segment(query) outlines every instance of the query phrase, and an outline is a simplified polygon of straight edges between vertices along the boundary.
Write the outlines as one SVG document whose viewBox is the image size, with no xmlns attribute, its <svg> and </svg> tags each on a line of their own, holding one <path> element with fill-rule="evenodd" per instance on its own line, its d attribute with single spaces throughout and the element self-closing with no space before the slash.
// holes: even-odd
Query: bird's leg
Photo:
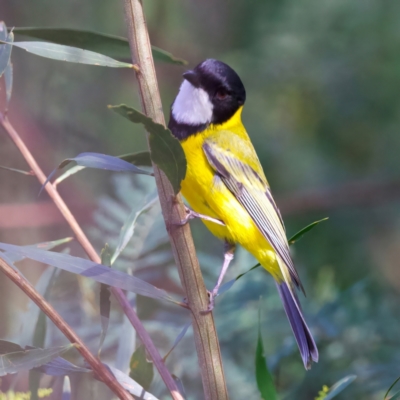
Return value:
<svg viewBox="0 0 400 400">
<path fill-rule="evenodd" d="M 198 218 L 210 221 L 220 225 L 226 226 L 225 225 L 221 220 L 217 219 L 201 214 L 198 213 L 192 210 L 185 205 L 185 210 L 187 214 L 185 218 L 176 225 L 182 226 L 186 224 L 190 220 L 196 218 Z"/>
<path fill-rule="evenodd" d="M 224 276 L 226 273 L 230 264 L 234 257 L 234 253 L 236 246 L 233 244 L 226 241 L 224 247 L 224 260 L 222 268 L 218 278 L 217 283 L 214 288 L 209 294 L 209 304 L 207 310 L 204 312 L 210 312 L 214 308 L 215 302 L 215 298 L 218 294 L 218 291 L 222 283 Z"/>
</svg>

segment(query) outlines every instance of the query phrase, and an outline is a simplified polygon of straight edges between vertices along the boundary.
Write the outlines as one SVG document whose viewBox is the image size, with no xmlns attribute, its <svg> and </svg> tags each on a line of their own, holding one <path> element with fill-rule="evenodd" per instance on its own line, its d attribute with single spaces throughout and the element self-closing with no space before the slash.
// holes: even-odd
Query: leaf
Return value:
<svg viewBox="0 0 400 400">
<path fill-rule="evenodd" d="M 291 245 L 298 241 L 303 235 L 311 230 L 319 224 L 324 221 L 328 220 L 329 218 L 327 217 L 320 220 L 314 222 L 305 227 L 299 231 L 288 240 L 289 245 Z"/>
<path fill-rule="evenodd" d="M 165 362 L 167 358 L 181 341 L 185 335 L 188 329 L 191 325 L 193 323 L 189 322 L 183 327 L 183 329 L 182 330 L 175 340 L 171 348 L 168 352 L 163 358 L 164 363 Z"/>
<path fill-rule="evenodd" d="M 391 385 L 387 391 L 384 397 L 384 400 L 389 400 L 388 396 L 390 392 L 396 384 L 400 381 L 400 377 L 398 377 Z"/>
<path fill-rule="evenodd" d="M 71 343 L 69 345 L 45 349 L 34 349 L 22 351 L 11 352 L 0 356 L 0 376 L 3 376 L 25 370 L 29 370 L 33 368 L 38 367 L 49 362 L 61 354 L 74 347 Z"/>
<path fill-rule="evenodd" d="M 156 204 L 158 200 L 158 195 L 157 195 L 144 205 L 140 210 L 136 211 L 135 209 L 131 212 L 122 228 L 120 233 L 118 242 L 117 247 L 111 259 L 111 264 L 114 264 L 117 258 L 124 249 L 132 237 L 133 236 L 137 220 L 138 220 L 139 216 L 148 210 Z"/>
<path fill-rule="evenodd" d="M 125 154 L 125 155 L 118 156 L 118 158 L 136 165 L 151 167 L 152 167 L 150 152 L 146 151 L 141 152 Z"/>
<path fill-rule="evenodd" d="M 40 371 L 50 376 L 62 376 L 67 375 L 73 373 L 84 373 L 91 372 L 91 369 L 76 366 L 68 361 L 61 357 L 57 357 L 49 362 L 37 368 Z"/>
<path fill-rule="evenodd" d="M 113 156 L 103 154 L 88 152 L 84 152 L 73 158 L 64 159 L 57 168 L 51 172 L 42 186 L 39 193 L 40 194 L 46 185 L 48 183 L 58 170 L 63 168 L 72 162 L 76 162 L 78 166 L 80 166 L 98 169 L 109 170 L 117 172 L 130 172 L 152 176 L 153 173 L 139 168 L 129 162 Z"/>
<path fill-rule="evenodd" d="M 4 73 L 5 82 L 6 96 L 6 110 L 8 107 L 9 103 L 11 99 L 13 82 L 13 65 L 10 61 L 7 65 L 7 66 Z"/>
<path fill-rule="evenodd" d="M 273 379 L 267 367 L 266 359 L 264 353 L 263 342 L 262 342 L 260 317 L 261 311 L 259 307 L 258 335 L 255 359 L 255 369 L 257 385 L 263 400 L 276 400 L 278 399 L 275 387 L 273 381 Z"/>
<path fill-rule="evenodd" d="M 11 31 L 5 39 L 0 39 L 0 77 L 3 75 L 6 70 L 7 66 L 10 64 L 10 60 L 12 48 L 12 44 L 14 39 L 14 35 Z M 0 25 L 1 32 L 4 32 L 5 26 L 3 22 L 1 22 Z"/>
<path fill-rule="evenodd" d="M 159 289 L 152 285 L 140 279 L 136 278 L 121 271 L 111 269 L 103 265 L 91 261 L 65 254 L 41 250 L 34 247 L 10 245 L 11 244 L 0 243 L 0 249 L 6 252 L 5 255 L 7 256 L 9 252 L 13 255 L 22 258 L 27 258 L 65 270 L 73 273 L 92 278 L 96 281 L 120 288 L 126 290 L 148 297 L 169 301 L 176 304 L 181 304 L 176 301 L 163 290 Z M 0 257 L 4 256 L 0 251 Z"/>
<path fill-rule="evenodd" d="M 14 28 L 15 33 L 48 41 L 64 45 L 76 47 L 87 50 L 89 50 L 106 55 L 113 58 L 127 59 L 131 60 L 131 53 L 128 39 L 122 37 L 95 32 L 82 30 L 55 28 L 45 28 L 25 27 L 23 28 Z M 187 65 L 186 61 L 178 58 L 167 52 L 152 45 L 152 52 L 155 60 L 180 65 Z"/>
<path fill-rule="evenodd" d="M 340 393 L 348 386 L 357 378 L 355 375 L 349 375 L 335 383 L 328 391 L 326 395 L 323 399 L 326 400 L 330 400 L 337 396 Z"/>
<path fill-rule="evenodd" d="M 288 240 L 289 245 L 291 245 L 298 241 L 304 234 L 308 232 L 322 222 L 329 219 L 330 218 L 324 218 L 322 219 L 314 222 L 305 227 L 299 231 Z M 223 294 L 231 288 L 237 280 L 253 270 L 261 266 L 261 265 L 262 264 L 258 263 L 252 267 L 247 271 L 238 275 L 237 277 L 223 284 L 220 288 L 218 294 L 219 295 Z"/>
<path fill-rule="evenodd" d="M 109 321 L 111 304 L 110 297 L 110 286 L 102 283 L 100 286 L 100 309 L 102 332 L 101 330 L 100 342 L 98 352 L 98 357 L 100 357 L 101 350 L 108 330 Z M 107 242 L 101 252 L 101 261 L 103 265 L 110 266 L 111 264 L 111 252 Z"/>
<path fill-rule="evenodd" d="M 150 157 L 150 153 L 146 151 L 143 152 L 126 154 L 121 156 L 116 157 L 119 158 L 134 165 L 139 166 L 147 166 L 152 167 L 151 159 Z M 53 185 L 56 186 L 64 180 L 74 174 L 86 168 L 87 167 L 78 165 L 71 168 L 65 172 L 53 182 Z M 153 175 L 150 172 L 149 175 Z"/>
<path fill-rule="evenodd" d="M 132 356 L 130 362 L 130 371 L 129 376 L 138 383 L 147 391 L 150 386 L 154 376 L 154 367 L 152 362 L 147 360 L 145 347 L 141 344 L 135 351 Z"/>
<path fill-rule="evenodd" d="M 172 377 L 176 384 L 181 395 L 182 395 L 183 399 L 187 399 L 187 397 L 185 389 L 182 382 L 180 378 L 174 374 L 172 374 Z"/>
<path fill-rule="evenodd" d="M 117 380 L 128 392 L 142 400 L 159 400 L 150 393 L 144 390 L 144 389 L 139 383 L 135 382 L 132 378 L 121 371 L 108 365 L 105 364 L 113 374 Z"/>
<path fill-rule="evenodd" d="M 116 68 L 130 68 L 134 69 L 138 67 L 129 63 L 121 62 L 104 55 L 90 51 L 68 46 L 46 42 L 26 41 L 28 42 L 13 42 L 12 45 L 25 50 L 31 53 L 42 57 L 60 61 L 82 64 Z M 2 40 L 0 43 L 5 43 Z"/>
<path fill-rule="evenodd" d="M 133 108 L 123 105 L 117 106 L 109 106 L 110 109 L 126 118 L 134 123 L 141 123 L 150 135 L 149 142 L 152 160 L 166 175 L 171 183 L 176 195 L 180 190 L 180 185 L 186 174 L 187 165 L 185 155 L 181 145 L 177 139 L 172 134 L 169 130 L 162 125 L 155 122 L 150 118 Z"/>
<path fill-rule="evenodd" d="M 30 176 L 34 176 L 35 175 L 31 172 L 33 171 L 25 171 L 17 169 L 15 169 L 10 167 L 2 166 L 0 164 L 0 169 L 8 170 L 9 171 L 16 172 L 21 174 Z"/>
<path fill-rule="evenodd" d="M 23 348 L 19 345 L 15 343 L 8 341 L 4 340 L 0 340 L 0 355 L 21 351 L 23 351 Z"/>
</svg>

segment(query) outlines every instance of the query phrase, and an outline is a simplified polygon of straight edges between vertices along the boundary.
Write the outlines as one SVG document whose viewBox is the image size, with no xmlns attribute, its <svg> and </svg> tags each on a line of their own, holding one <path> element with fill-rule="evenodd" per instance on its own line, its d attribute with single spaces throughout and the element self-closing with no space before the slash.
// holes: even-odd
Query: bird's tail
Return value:
<svg viewBox="0 0 400 400">
<path fill-rule="evenodd" d="M 278 283 L 276 281 L 277 288 L 285 309 L 288 318 L 299 348 L 304 365 L 306 369 L 310 369 L 313 361 L 318 363 L 318 350 L 311 333 L 304 319 L 299 301 L 295 292 L 289 289 L 288 285 L 284 282 Z"/>
</svg>

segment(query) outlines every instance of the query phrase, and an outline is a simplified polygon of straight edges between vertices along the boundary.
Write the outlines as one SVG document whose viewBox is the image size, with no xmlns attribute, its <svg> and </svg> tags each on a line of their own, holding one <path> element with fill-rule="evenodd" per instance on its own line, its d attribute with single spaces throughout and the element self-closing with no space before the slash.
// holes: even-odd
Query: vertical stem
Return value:
<svg viewBox="0 0 400 400">
<path fill-rule="evenodd" d="M 200 268 L 196 255 L 189 225 L 168 229 L 173 252 L 189 306 L 192 312 L 192 318 L 194 335 L 204 390 L 204 398 L 208 400 L 226 400 L 228 396 L 217 334 L 212 313 L 202 314 L 208 305 L 208 298 Z M 162 107 L 147 28 L 141 0 L 124 0 L 132 58 L 139 67 L 137 74 L 143 111 L 156 122 L 165 125 Z M 172 227 L 174 222 L 183 220 L 186 215 L 180 195 L 175 197 L 170 183 L 162 171 L 154 165 L 155 176 L 163 214 L 167 227 Z"/>
</svg>

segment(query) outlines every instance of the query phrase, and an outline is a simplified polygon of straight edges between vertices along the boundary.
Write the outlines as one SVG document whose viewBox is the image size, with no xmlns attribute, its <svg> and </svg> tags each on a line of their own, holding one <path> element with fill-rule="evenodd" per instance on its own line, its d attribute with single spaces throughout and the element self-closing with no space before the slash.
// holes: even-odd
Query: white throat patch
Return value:
<svg viewBox="0 0 400 400">
<path fill-rule="evenodd" d="M 178 94 L 172 106 L 172 113 L 175 119 L 179 123 L 183 123 L 193 125 L 205 124 L 211 122 L 213 111 L 213 106 L 206 91 L 200 88 L 195 88 L 191 83 L 186 80 L 184 80 L 181 86 Z"/>
</svg>

